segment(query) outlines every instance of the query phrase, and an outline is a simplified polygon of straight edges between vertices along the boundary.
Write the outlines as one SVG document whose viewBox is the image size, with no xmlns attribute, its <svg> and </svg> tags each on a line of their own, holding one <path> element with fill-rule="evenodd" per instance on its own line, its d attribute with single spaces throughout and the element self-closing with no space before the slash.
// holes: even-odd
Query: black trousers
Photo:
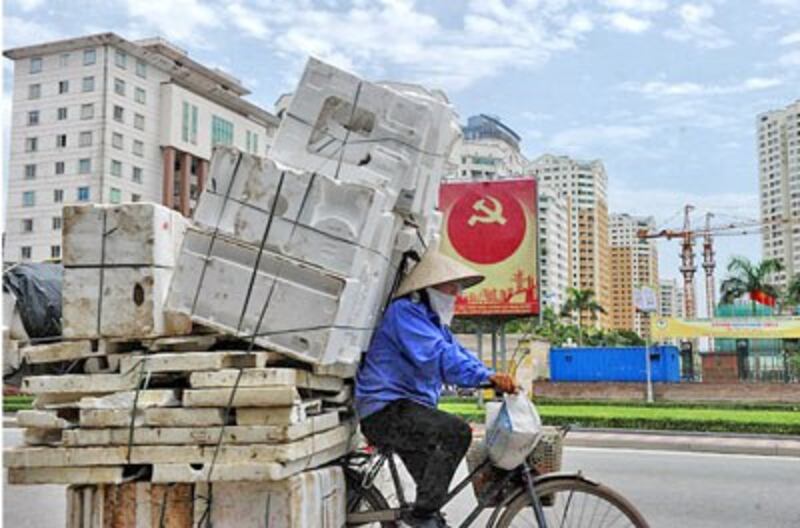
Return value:
<svg viewBox="0 0 800 528">
<path fill-rule="evenodd" d="M 398 400 L 379 411 L 361 420 L 361 430 L 370 443 L 379 448 L 390 448 L 399 456 L 416 483 L 417 495 L 414 511 L 420 517 L 438 512 L 445 502 L 451 481 L 460 462 L 469 448 L 472 435 L 470 426 L 460 418 L 436 409 L 424 406 L 408 400 Z"/>
</svg>

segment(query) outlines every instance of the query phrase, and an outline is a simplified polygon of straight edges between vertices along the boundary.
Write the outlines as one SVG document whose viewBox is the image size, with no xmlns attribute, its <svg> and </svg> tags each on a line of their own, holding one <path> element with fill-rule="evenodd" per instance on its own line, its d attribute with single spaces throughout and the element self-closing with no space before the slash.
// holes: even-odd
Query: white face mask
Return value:
<svg viewBox="0 0 800 528">
<path fill-rule="evenodd" d="M 431 307 L 438 316 L 443 324 L 448 326 L 451 324 L 454 314 L 456 300 L 456 296 L 450 295 L 433 288 L 426 288 Z"/>
</svg>

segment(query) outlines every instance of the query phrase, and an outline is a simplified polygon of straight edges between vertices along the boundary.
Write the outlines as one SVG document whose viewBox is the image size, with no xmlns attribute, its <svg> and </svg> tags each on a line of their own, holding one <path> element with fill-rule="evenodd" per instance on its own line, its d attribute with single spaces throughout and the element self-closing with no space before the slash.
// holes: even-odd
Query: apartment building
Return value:
<svg viewBox="0 0 800 528">
<path fill-rule="evenodd" d="M 759 187 L 761 220 L 765 225 L 762 238 L 762 246 L 763 258 L 777 258 L 785 268 L 773 278 L 779 286 L 785 286 L 789 279 L 800 271 L 800 99 L 784 108 L 763 113 L 757 117 L 757 136 L 759 159 Z"/>
<path fill-rule="evenodd" d="M 631 330 L 645 338 L 649 338 L 651 316 L 637 311 L 633 303 L 634 289 L 650 286 L 656 292 L 659 285 L 657 250 L 655 241 L 651 239 L 640 239 L 637 235 L 640 230 L 651 231 L 655 229 L 655 221 L 653 217 L 639 217 L 626 214 L 610 214 L 611 286 L 611 303 L 610 307 L 611 327 L 620 330 Z"/>
<path fill-rule="evenodd" d="M 61 211 L 63 204 L 87 202 L 116 203 L 127 201 L 149 201 L 166 204 L 190 216 L 194 200 L 205 185 L 213 146 L 220 143 L 261 155 L 267 152 L 279 119 L 242 98 L 250 92 L 234 77 L 194 61 L 185 51 L 159 38 L 131 42 L 113 33 L 104 33 L 6 50 L 3 55 L 14 61 L 14 69 L 8 199 L 4 259 L 10 262 L 61 258 Z"/>
<path fill-rule="evenodd" d="M 526 171 L 538 179 L 541 189 L 549 189 L 569 198 L 570 209 L 569 224 L 569 286 L 582 289 L 591 289 L 600 305 L 608 311 L 611 304 L 611 278 L 607 190 L 608 184 L 606 172 L 601 160 L 583 161 L 564 156 L 545 154 L 530 162 Z M 610 326 L 609 314 L 601 314 L 597 321 L 585 320 L 583 324 L 596 324 L 605 328 Z"/>
<path fill-rule="evenodd" d="M 520 137 L 497 117 L 481 114 L 468 118 L 467 125 L 462 127 L 463 139 L 455 145 L 451 159 L 451 173 L 446 176 L 448 180 L 461 181 L 480 180 L 484 181 L 524 176 L 526 161 L 520 150 Z"/>
<path fill-rule="evenodd" d="M 548 306 L 558 313 L 566 300 L 566 291 L 570 284 L 571 268 L 570 261 L 571 245 L 570 228 L 571 198 L 567 195 L 547 187 L 540 187 L 538 199 L 539 246 L 540 266 L 541 298 L 544 306 Z"/>
<path fill-rule="evenodd" d="M 681 318 L 685 317 L 684 292 L 682 283 L 675 279 L 661 279 L 659 282 L 659 300 L 658 315 L 661 317 L 670 317 Z"/>
</svg>

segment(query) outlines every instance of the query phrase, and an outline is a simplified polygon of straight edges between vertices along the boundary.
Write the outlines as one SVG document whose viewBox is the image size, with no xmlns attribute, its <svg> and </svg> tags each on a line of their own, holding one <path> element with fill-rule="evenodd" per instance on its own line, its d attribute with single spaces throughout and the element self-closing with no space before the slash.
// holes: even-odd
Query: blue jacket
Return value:
<svg viewBox="0 0 800 528">
<path fill-rule="evenodd" d="M 406 399 L 431 407 L 437 407 L 443 382 L 468 387 L 475 387 L 488 380 L 493 371 L 484 366 L 474 355 L 459 344 L 448 328 L 442 325 L 438 317 L 425 303 L 404 297 L 390 303 L 375 334 L 357 375 L 355 389 L 356 411 L 361 419 L 380 410 L 392 401 Z"/>
</svg>

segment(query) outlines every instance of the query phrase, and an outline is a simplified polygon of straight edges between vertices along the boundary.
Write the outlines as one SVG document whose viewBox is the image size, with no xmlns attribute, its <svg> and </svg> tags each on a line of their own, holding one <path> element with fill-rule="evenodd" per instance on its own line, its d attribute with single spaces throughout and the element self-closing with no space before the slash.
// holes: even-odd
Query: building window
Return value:
<svg viewBox="0 0 800 528">
<path fill-rule="evenodd" d="M 86 120 L 94 118 L 94 103 L 85 104 L 81 105 L 81 119 Z"/>
<path fill-rule="evenodd" d="M 87 76 L 82 79 L 82 91 L 85 92 L 90 92 L 94 91 L 95 76 Z"/>
<path fill-rule="evenodd" d="M 125 96 L 125 81 L 121 79 L 117 78 L 115 78 L 114 83 L 114 89 L 115 93 L 121 96 Z"/>
<path fill-rule="evenodd" d="M 144 130 L 145 126 L 145 117 L 141 114 L 135 114 L 134 117 L 134 127 L 139 130 Z"/>
<path fill-rule="evenodd" d="M 189 142 L 193 144 L 197 144 L 197 135 L 198 113 L 197 106 L 184 102 L 183 103 L 182 128 L 182 138 L 184 142 Z"/>
<path fill-rule="evenodd" d="M 131 202 L 140 202 L 141 200 L 141 195 L 136 193 L 132 193 L 131 196 Z"/>
<path fill-rule="evenodd" d="M 65 134 L 58 134 L 56 137 L 56 147 L 59 148 L 63 148 L 67 146 L 67 135 Z"/>
<path fill-rule="evenodd" d="M 63 161 L 56 161 L 55 164 L 54 169 L 55 175 L 63 175 L 65 172 L 65 162 Z"/>
<path fill-rule="evenodd" d="M 26 164 L 24 168 L 24 176 L 26 180 L 36 179 L 36 165 L 34 164 Z"/>
<path fill-rule="evenodd" d="M 139 59 L 137 59 L 136 64 L 136 75 L 142 78 L 146 78 L 147 76 L 147 65 L 143 60 Z"/>
<path fill-rule="evenodd" d="M 113 109 L 113 117 L 115 121 L 120 122 L 124 122 L 124 108 L 120 106 L 116 105 L 115 105 Z"/>
<path fill-rule="evenodd" d="M 52 229 L 55 230 L 61 230 L 62 226 L 62 217 L 58 216 L 56 217 L 52 217 Z"/>
<path fill-rule="evenodd" d="M 65 94 L 69 92 L 69 81 L 65 80 L 63 80 L 58 82 L 58 93 L 61 94 Z"/>
<path fill-rule="evenodd" d="M 21 260 L 30 260 L 32 256 L 32 250 L 30 246 L 21 246 L 20 251 Z"/>
<path fill-rule="evenodd" d="M 226 145 L 233 145 L 233 125 L 232 123 L 217 116 L 212 116 L 212 146 L 219 144 Z"/>
<path fill-rule="evenodd" d="M 122 164 L 120 161 L 116 160 L 111 160 L 111 174 L 115 176 L 120 177 L 122 176 Z"/>
<path fill-rule="evenodd" d="M 43 61 L 41 57 L 34 57 L 30 59 L 30 66 L 29 73 L 33 74 L 41 72 L 42 70 Z"/>
<path fill-rule="evenodd" d="M 22 232 L 25 233 L 29 233 L 33 232 L 34 228 L 34 219 L 30 218 L 24 218 L 26 219 L 22 219 Z"/>
<path fill-rule="evenodd" d="M 51 258 L 56 259 L 60 259 L 61 257 L 61 246 L 59 245 L 52 245 L 51 248 Z"/>
<path fill-rule="evenodd" d="M 87 174 L 91 172 L 91 159 L 87 158 L 79 159 L 78 165 L 78 169 L 79 174 Z"/>
<path fill-rule="evenodd" d="M 127 54 L 122 51 L 117 49 L 115 52 L 115 64 L 119 67 L 125 69 L 127 61 Z"/>
<path fill-rule="evenodd" d="M 137 103 L 145 104 L 146 102 L 146 93 L 144 89 L 136 86 L 135 91 L 134 98 Z"/>
<path fill-rule="evenodd" d="M 136 183 L 142 183 L 142 168 L 140 167 L 133 167 L 132 170 L 132 181 Z"/>
<path fill-rule="evenodd" d="M 30 207 L 35 206 L 35 191 L 24 191 L 22 198 L 22 205 L 25 207 Z"/>
<path fill-rule="evenodd" d="M 53 193 L 53 199 L 54 203 L 62 203 L 64 194 L 62 189 L 55 189 Z"/>
<path fill-rule="evenodd" d="M 90 200 L 90 188 L 87 186 L 82 186 L 77 188 L 77 200 L 82 202 L 86 202 Z"/>
<path fill-rule="evenodd" d="M 93 48 L 89 49 L 85 49 L 83 53 L 83 65 L 91 65 L 96 63 L 96 50 Z"/>
<path fill-rule="evenodd" d="M 28 111 L 28 125 L 31 126 L 38 125 L 39 123 L 39 112 L 38 110 Z"/>
<path fill-rule="evenodd" d="M 79 146 L 84 147 L 91 146 L 93 141 L 93 135 L 92 131 L 85 131 L 80 133 L 79 138 Z"/>
<path fill-rule="evenodd" d="M 121 193 L 120 189 L 111 187 L 113 188 L 110 189 L 110 194 L 109 199 L 111 203 L 116 204 L 120 203 L 121 201 Z"/>
<path fill-rule="evenodd" d="M 123 149 L 123 135 L 119 133 L 113 133 L 112 136 L 112 146 L 115 148 L 119 149 Z"/>
<path fill-rule="evenodd" d="M 26 152 L 34 152 L 38 151 L 38 138 L 34 137 L 32 138 L 26 138 L 25 148 Z"/>
<path fill-rule="evenodd" d="M 142 157 L 144 154 L 144 145 L 142 141 L 136 140 L 133 143 L 133 154 Z"/>
<path fill-rule="evenodd" d="M 28 86 L 28 99 L 32 100 L 41 98 L 41 84 L 32 84 Z"/>
<path fill-rule="evenodd" d="M 61 68 L 65 68 L 69 66 L 69 62 L 70 54 L 68 53 L 62 53 L 60 56 L 59 60 L 60 66 Z"/>
<path fill-rule="evenodd" d="M 66 120 L 68 117 L 68 111 L 67 107 L 61 107 L 57 109 L 57 120 L 62 121 L 62 120 Z"/>
<path fill-rule="evenodd" d="M 256 154 L 258 153 L 258 134 L 254 132 L 248 130 L 246 133 L 246 151 Z"/>
</svg>

